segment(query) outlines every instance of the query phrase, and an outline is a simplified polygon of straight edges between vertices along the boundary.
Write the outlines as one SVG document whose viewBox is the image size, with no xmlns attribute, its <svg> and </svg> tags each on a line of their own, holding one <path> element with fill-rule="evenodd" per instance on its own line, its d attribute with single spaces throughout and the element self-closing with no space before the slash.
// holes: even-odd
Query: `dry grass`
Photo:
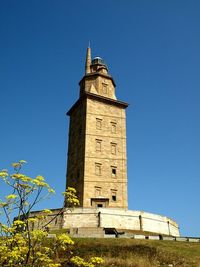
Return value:
<svg viewBox="0 0 200 267">
<path fill-rule="evenodd" d="M 86 238 L 82 239 L 75 239 L 76 247 L 74 253 L 85 258 L 88 258 L 92 256 L 99 256 L 104 258 L 105 262 L 104 267 L 112 266 L 119 267 L 156 267 L 160 266 L 165 267 L 169 266 L 178 267 L 200 267 L 200 243 L 188 243 L 184 242 L 164 241 L 139 240 L 127 239 L 93 239 Z"/>
</svg>

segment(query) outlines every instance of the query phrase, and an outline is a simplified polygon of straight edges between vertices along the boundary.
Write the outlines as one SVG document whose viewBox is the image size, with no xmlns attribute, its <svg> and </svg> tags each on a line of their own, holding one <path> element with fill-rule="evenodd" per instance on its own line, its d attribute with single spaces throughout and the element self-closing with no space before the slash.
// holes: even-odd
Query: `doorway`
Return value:
<svg viewBox="0 0 200 267">
<path fill-rule="evenodd" d="M 95 208 L 104 208 L 108 207 L 109 201 L 109 199 L 107 198 L 92 198 L 91 201 L 91 206 Z"/>
</svg>

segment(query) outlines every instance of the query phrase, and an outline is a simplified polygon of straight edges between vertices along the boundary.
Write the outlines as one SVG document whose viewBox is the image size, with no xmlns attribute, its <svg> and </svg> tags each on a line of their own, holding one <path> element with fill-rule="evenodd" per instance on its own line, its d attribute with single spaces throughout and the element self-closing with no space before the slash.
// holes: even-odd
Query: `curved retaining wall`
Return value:
<svg viewBox="0 0 200 267">
<path fill-rule="evenodd" d="M 141 211 L 135 211 L 119 209 L 101 208 L 96 209 L 90 208 L 91 209 L 80 208 L 76 208 L 72 211 L 66 210 L 63 217 L 63 228 L 85 228 L 83 227 L 92 228 L 113 228 L 127 230 L 144 231 L 172 236 L 180 236 L 178 224 L 174 221 L 164 216 L 159 215 L 145 212 Z"/>
</svg>

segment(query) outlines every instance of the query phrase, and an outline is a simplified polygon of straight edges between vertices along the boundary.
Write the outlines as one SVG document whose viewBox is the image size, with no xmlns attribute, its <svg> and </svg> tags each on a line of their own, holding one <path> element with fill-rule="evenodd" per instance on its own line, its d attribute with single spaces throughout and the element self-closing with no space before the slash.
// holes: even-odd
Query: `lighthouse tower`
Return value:
<svg viewBox="0 0 200 267">
<path fill-rule="evenodd" d="M 91 47 L 87 48 L 85 67 L 85 74 L 79 83 L 80 89 L 80 97 L 67 113 L 70 117 L 68 152 L 67 177 L 67 186 L 74 187 L 77 191 L 77 195 L 83 208 L 97 207 L 100 208 L 127 208 L 127 167 L 126 144 L 126 115 L 125 111 L 128 105 L 127 103 L 117 100 L 115 92 L 115 83 L 112 77 L 108 72 L 108 68 L 104 61 L 99 57 L 91 58 Z"/>
</svg>

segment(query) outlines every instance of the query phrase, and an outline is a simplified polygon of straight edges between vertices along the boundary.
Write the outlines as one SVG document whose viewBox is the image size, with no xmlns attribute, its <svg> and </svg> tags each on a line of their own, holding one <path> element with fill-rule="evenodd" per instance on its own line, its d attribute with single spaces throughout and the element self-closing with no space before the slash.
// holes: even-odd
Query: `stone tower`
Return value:
<svg viewBox="0 0 200 267">
<path fill-rule="evenodd" d="M 115 83 L 112 77 L 109 75 L 107 66 L 100 57 L 96 57 L 91 61 L 91 50 L 89 47 L 86 54 L 85 75 L 79 83 L 80 87 L 80 97 L 67 113 L 70 117 L 68 152 L 67 177 L 67 187 L 70 186 L 76 188 L 78 197 L 80 201 L 81 207 L 86 208 L 96 207 L 117 208 L 127 209 L 127 168 L 126 145 L 126 117 L 125 110 L 129 104 L 117 100 L 115 93 Z"/>
<path fill-rule="evenodd" d="M 80 82 L 80 94 L 79 98 L 67 113 L 70 117 L 68 153 L 67 178 L 67 187 L 72 187 L 76 188 L 78 197 L 80 201 L 81 206 L 73 209 L 53 209 L 51 214 L 33 227 L 37 229 L 48 222 L 51 229 L 65 229 L 71 236 L 78 237 L 108 237 L 112 234 L 118 235 L 123 233 L 130 237 L 135 237 L 138 233 L 146 236 L 152 233 L 158 235 L 155 238 L 167 236 L 180 236 L 178 224 L 174 221 L 167 217 L 142 211 L 130 210 L 127 209 L 127 169 L 126 146 L 126 118 L 125 111 L 128 104 L 117 100 L 115 93 L 115 83 L 112 77 L 109 75 L 107 66 L 101 58 L 97 57 L 91 60 L 91 49 L 88 47 L 86 57 L 85 74 Z M 30 216 L 33 217 L 43 214 L 43 211 L 30 212 Z"/>
</svg>

